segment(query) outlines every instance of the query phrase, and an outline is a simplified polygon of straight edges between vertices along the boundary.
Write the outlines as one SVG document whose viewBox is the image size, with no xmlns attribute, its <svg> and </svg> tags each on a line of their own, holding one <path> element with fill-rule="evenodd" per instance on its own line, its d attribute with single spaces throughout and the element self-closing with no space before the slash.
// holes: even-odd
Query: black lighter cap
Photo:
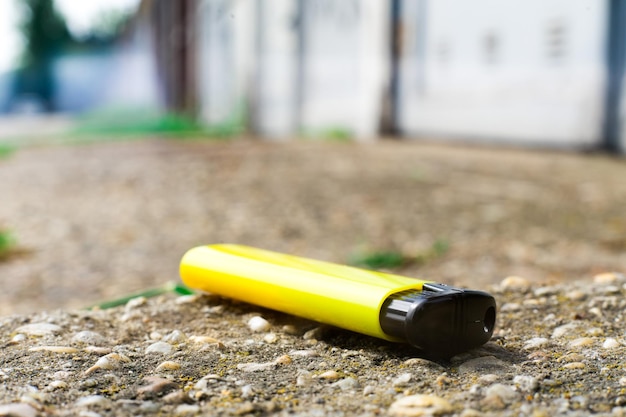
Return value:
<svg viewBox="0 0 626 417">
<path fill-rule="evenodd" d="M 409 290 L 391 295 L 383 304 L 379 317 L 381 328 L 386 334 L 406 340 L 410 344 L 424 351 L 427 355 L 443 358 L 448 358 L 456 354 L 481 346 L 491 338 L 495 326 L 496 314 L 496 301 L 490 294 L 480 291 L 466 290 L 435 283 L 426 283 L 421 290 Z"/>
</svg>

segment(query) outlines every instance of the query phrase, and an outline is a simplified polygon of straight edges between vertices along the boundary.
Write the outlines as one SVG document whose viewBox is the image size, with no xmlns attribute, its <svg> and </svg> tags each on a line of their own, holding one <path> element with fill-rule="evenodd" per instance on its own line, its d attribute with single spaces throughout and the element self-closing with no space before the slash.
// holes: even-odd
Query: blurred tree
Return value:
<svg viewBox="0 0 626 417">
<path fill-rule="evenodd" d="M 55 95 L 56 85 L 53 67 L 56 60 L 64 54 L 107 49 L 119 39 L 132 15 L 129 11 L 110 10 L 104 11 L 88 33 L 74 36 L 69 30 L 64 17 L 56 10 L 54 0 L 17 0 L 16 2 L 21 8 L 21 19 L 19 28 L 24 40 L 24 48 L 22 53 L 20 69 L 16 72 L 8 111 L 40 111 L 51 112 L 55 111 Z"/>
<path fill-rule="evenodd" d="M 22 7 L 22 19 L 20 23 L 20 27 L 24 40 L 24 49 L 22 57 L 22 69 L 18 72 L 15 87 L 16 91 L 20 96 L 31 95 L 37 97 L 45 111 L 53 111 L 54 82 L 52 71 L 53 60 L 60 52 L 64 48 L 71 44 L 72 38 L 64 19 L 55 9 L 53 0 L 22 0 L 18 2 Z"/>
</svg>

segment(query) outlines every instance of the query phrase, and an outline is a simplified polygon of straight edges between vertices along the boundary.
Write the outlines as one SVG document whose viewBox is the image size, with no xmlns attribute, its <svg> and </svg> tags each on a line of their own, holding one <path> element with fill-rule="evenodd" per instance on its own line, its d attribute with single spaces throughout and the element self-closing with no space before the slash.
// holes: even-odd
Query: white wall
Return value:
<svg viewBox="0 0 626 417">
<path fill-rule="evenodd" d="M 257 60 L 256 73 L 253 77 L 252 91 L 255 98 L 254 107 L 254 125 L 256 132 L 266 137 L 276 139 L 286 139 L 292 136 L 297 132 L 298 108 L 296 88 L 297 78 L 297 49 L 298 45 L 297 26 L 297 2 L 292 0 L 259 0 L 257 9 L 258 17 L 255 37 Z"/>
<path fill-rule="evenodd" d="M 380 115 L 383 91 L 388 77 L 388 4 L 377 0 L 302 0 L 303 16 L 299 18 L 298 0 L 269 0 L 247 1 L 223 0 L 200 0 L 197 14 L 198 78 L 201 119 L 210 125 L 224 123 L 235 118 L 245 104 L 253 110 L 252 123 L 256 132 L 267 137 L 283 139 L 304 133 L 316 136 L 332 131 L 343 131 L 363 139 L 376 137 Z"/>
<path fill-rule="evenodd" d="M 594 144 L 600 140 L 602 124 L 605 40 L 607 3 L 599 0 L 474 0 L 470 3 L 451 0 L 405 0 L 404 5 L 405 41 L 404 58 L 401 63 L 401 85 L 399 122 L 401 130 L 409 134 L 432 134 L 547 145 L 580 146 Z"/>
<path fill-rule="evenodd" d="M 389 16 L 388 3 L 375 0 L 306 0 L 305 5 L 303 54 L 303 84 L 301 127 L 306 132 L 322 132 L 326 129 L 337 129 L 349 132 L 362 139 L 374 138 L 377 134 L 383 93 L 388 74 L 388 33 Z"/>
<path fill-rule="evenodd" d="M 209 126 L 240 123 L 245 111 L 251 68 L 254 64 L 254 24 L 255 2 L 246 2 L 227 0 L 200 0 L 196 13 L 197 21 L 196 25 L 198 94 L 200 119 Z"/>
</svg>

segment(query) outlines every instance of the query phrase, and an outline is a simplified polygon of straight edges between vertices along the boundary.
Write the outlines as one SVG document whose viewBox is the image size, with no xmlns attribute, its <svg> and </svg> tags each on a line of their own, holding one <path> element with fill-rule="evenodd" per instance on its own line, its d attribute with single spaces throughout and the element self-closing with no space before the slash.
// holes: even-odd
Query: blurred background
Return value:
<svg viewBox="0 0 626 417">
<path fill-rule="evenodd" d="M 623 117 L 624 28 L 625 6 L 621 0 L 553 0 L 548 6 L 540 2 L 481 0 L 461 5 L 453 1 L 297 0 L 181 0 L 173 2 L 154 0 L 91 1 L 81 6 L 69 0 L 8 0 L 1 5 L 0 110 L 5 114 L 57 113 L 93 116 L 89 127 L 97 129 L 98 113 L 111 128 L 140 128 L 138 118 L 147 123 L 158 113 L 170 113 L 172 123 L 196 123 L 211 133 L 229 135 L 246 131 L 266 138 L 287 139 L 296 136 L 331 136 L 372 140 L 384 133 L 410 138 L 422 136 L 558 147 L 623 149 L 626 139 L 620 122 Z"/>
<path fill-rule="evenodd" d="M 8 0 L 0 3 L 0 279 L 6 291 L 0 298 L 0 314 L 65 306 L 78 307 L 176 279 L 178 262 L 186 248 L 203 243 L 234 242 L 371 268 L 380 268 L 460 285 L 481 286 L 520 274 L 530 281 L 584 279 L 601 272 L 625 270 L 626 242 L 626 166 L 617 156 L 626 150 L 623 78 L 626 60 L 626 0 L 497 1 L 363 0 L 116 0 L 80 2 L 68 0 Z"/>
</svg>

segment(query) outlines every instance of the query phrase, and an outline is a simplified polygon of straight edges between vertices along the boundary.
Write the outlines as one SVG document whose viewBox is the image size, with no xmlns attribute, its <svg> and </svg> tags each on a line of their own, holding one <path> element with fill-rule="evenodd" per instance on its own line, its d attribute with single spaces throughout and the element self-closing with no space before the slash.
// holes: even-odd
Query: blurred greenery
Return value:
<svg viewBox="0 0 626 417">
<path fill-rule="evenodd" d="M 391 269 L 400 267 L 410 263 L 412 259 L 397 251 L 375 251 L 371 252 L 363 253 L 352 256 L 349 262 L 350 265 L 372 269 Z"/>
<path fill-rule="evenodd" d="M 444 239 L 437 239 L 428 249 L 420 253 L 414 254 L 407 254 L 396 250 L 366 251 L 360 252 L 352 256 L 348 262 L 351 265 L 371 269 L 395 269 L 414 264 L 423 264 L 440 257 L 446 254 L 449 249 L 449 242 Z"/>
<path fill-rule="evenodd" d="M 309 138 L 317 138 L 333 142 L 350 142 L 354 136 L 351 130 L 345 127 L 341 126 L 328 126 L 330 127 L 319 129 L 303 129 L 300 133 L 302 137 Z"/>
<path fill-rule="evenodd" d="M 169 112 L 164 113 L 155 110 L 110 108 L 89 113 L 78 118 L 73 133 L 77 134 L 100 135 L 116 135 L 127 136 L 152 134 L 180 138 L 197 138 L 201 137 L 222 138 L 227 138 L 241 133 L 242 129 L 238 123 L 228 122 L 207 126 L 203 125 L 190 116 Z"/>
<path fill-rule="evenodd" d="M 16 147 L 8 144 L 0 144 L 0 159 L 6 158 L 10 156 L 16 151 Z"/>
<path fill-rule="evenodd" d="M 134 298 L 144 297 L 147 298 L 153 297 L 169 293 L 174 293 L 180 295 L 190 295 L 194 294 L 194 291 L 184 285 L 174 282 L 169 282 L 157 288 L 152 288 L 142 291 L 124 296 L 113 300 L 103 302 L 87 308 L 90 309 L 107 309 L 119 306 L 124 305 Z"/>
<path fill-rule="evenodd" d="M 0 230 L 0 260 L 6 259 L 12 252 L 16 246 L 16 240 L 11 232 L 7 230 Z"/>
</svg>

